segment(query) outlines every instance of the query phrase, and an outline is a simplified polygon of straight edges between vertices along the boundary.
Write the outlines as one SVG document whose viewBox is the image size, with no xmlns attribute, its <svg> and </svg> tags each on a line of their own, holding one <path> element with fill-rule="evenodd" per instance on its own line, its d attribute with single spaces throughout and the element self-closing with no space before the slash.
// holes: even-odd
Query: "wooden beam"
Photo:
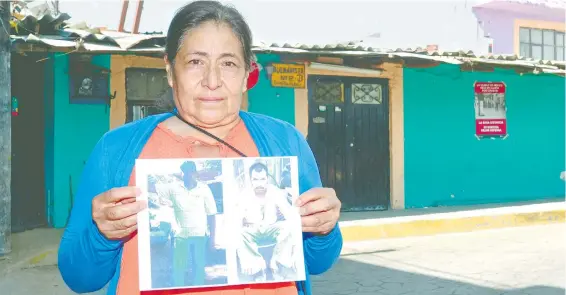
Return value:
<svg viewBox="0 0 566 295">
<path fill-rule="evenodd" d="M 134 21 L 134 27 L 132 33 L 134 34 L 138 34 L 141 17 L 143 9 L 143 0 L 138 0 L 138 3 L 136 11 L 136 15 Z"/>
<path fill-rule="evenodd" d="M 328 64 L 339 65 L 343 65 L 344 63 L 344 59 L 339 57 L 321 56 L 320 56 L 316 58 L 316 62 Z"/>
<path fill-rule="evenodd" d="M 11 100 L 11 42 L 9 34 L 10 24 L 10 1 L 0 1 L 0 256 L 11 253 L 11 152 Z"/>
<path fill-rule="evenodd" d="M 118 29 L 119 32 L 124 32 L 124 27 L 128 9 L 129 4 L 129 0 L 123 0 L 122 7 L 121 15 L 120 17 Z"/>
</svg>

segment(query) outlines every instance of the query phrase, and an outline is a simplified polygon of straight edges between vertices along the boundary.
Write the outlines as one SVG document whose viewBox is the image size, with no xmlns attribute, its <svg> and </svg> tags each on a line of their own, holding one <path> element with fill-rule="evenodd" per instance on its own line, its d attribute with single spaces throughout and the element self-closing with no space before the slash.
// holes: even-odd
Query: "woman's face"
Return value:
<svg viewBox="0 0 566 295">
<path fill-rule="evenodd" d="M 174 92 L 175 103 L 180 115 L 203 127 L 215 127 L 228 124 L 236 119 L 241 106 L 242 96 L 245 91 L 248 74 L 244 60 L 242 46 L 238 38 L 227 25 L 210 22 L 203 24 L 187 33 L 178 52 L 173 66 L 167 62 L 168 81 Z"/>
</svg>

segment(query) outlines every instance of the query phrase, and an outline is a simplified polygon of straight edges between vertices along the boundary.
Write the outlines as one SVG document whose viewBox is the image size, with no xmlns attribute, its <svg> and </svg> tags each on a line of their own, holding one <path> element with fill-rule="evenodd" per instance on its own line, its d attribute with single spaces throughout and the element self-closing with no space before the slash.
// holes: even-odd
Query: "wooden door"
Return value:
<svg viewBox="0 0 566 295">
<path fill-rule="evenodd" d="M 319 167 L 323 184 L 335 188 L 343 203 L 343 211 L 383 210 L 389 207 L 390 174 L 388 96 L 388 81 L 383 79 L 324 76 L 309 76 L 308 86 L 309 94 L 309 126 L 308 141 L 312 148 Z"/>
</svg>

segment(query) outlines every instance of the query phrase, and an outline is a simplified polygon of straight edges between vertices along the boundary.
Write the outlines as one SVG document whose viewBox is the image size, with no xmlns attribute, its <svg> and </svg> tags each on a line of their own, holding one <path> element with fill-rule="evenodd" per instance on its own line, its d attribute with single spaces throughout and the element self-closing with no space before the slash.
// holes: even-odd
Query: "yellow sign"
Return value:
<svg viewBox="0 0 566 295">
<path fill-rule="evenodd" d="M 271 76 L 271 83 L 273 87 L 281 87 L 302 88 L 306 87 L 305 83 L 306 79 L 305 66 L 304 64 L 281 64 L 273 63 L 273 72 Z"/>
</svg>

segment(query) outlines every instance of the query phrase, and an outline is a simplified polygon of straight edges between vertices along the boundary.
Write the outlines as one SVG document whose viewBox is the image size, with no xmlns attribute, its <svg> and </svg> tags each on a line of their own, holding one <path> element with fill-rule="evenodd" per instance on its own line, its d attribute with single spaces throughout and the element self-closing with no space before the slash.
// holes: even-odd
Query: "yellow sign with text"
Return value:
<svg viewBox="0 0 566 295">
<path fill-rule="evenodd" d="M 306 87 L 305 83 L 306 79 L 305 66 L 304 64 L 287 64 L 273 63 L 273 72 L 271 76 L 271 83 L 273 87 L 305 88 Z"/>
</svg>

